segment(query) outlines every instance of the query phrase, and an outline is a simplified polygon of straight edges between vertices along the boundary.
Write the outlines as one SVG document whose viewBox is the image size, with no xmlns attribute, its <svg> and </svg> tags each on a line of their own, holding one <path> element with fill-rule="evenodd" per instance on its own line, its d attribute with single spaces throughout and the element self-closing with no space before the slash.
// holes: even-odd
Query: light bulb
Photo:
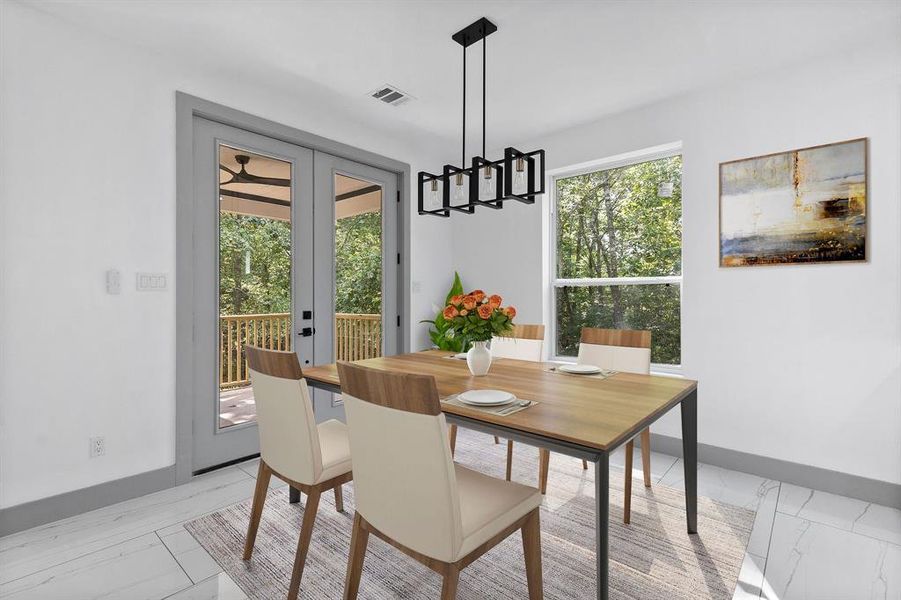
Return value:
<svg viewBox="0 0 901 600">
<path fill-rule="evenodd" d="M 522 194 L 526 192 L 526 172 L 524 159 L 520 157 L 521 158 L 517 158 L 515 168 L 512 185 L 514 194 Z"/>
<path fill-rule="evenodd" d="M 440 203 L 438 181 L 433 179 L 431 182 L 430 197 L 430 201 L 432 208 L 438 207 Z"/>
<path fill-rule="evenodd" d="M 463 175 L 458 173 L 455 177 L 455 184 L 453 192 L 453 197 L 454 203 L 458 205 L 466 203 L 466 197 L 463 179 Z"/>
<path fill-rule="evenodd" d="M 493 175 L 491 167 L 485 167 L 483 170 L 483 175 L 480 184 L 480 200 L 487 200 L 494 199 L 495 195 L 495 178 L 491 175 Z"/>
</svg>

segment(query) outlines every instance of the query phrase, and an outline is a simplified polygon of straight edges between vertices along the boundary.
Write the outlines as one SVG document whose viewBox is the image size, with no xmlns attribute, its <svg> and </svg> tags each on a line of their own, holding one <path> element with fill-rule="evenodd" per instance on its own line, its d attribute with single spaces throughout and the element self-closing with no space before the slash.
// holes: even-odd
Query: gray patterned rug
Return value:
<svg viewBox="0 0 901 600">
<path fill-rule="evenodd" d="M 611 467 L 610 570 L 610 598 L 652 600 L 732 598 L 753 523 L 754 512 L 701 497 L 698 502 L 698 536 L 686 534 L 683 492 L 657 484 L 649 490 L 643 487 L 638 470 L 633 483 L 632 524 L 622 524 L 622 471 Z M 251 562 L 240 560 L 251 506 L 248 500 L 190 522 L 185 527 L 251 599 L 259 600 L 281 599 L 286 596 L 304 504 L 289 505 L 285 486 L 269 493 Z M 583 471 L 579 460 L 552 454 L 547 496 L 541 513 L 543 573 L 546 599 L 594 598 L 595 591 L 593 470 Z M 353 485 L 344 485 L 345 514 L 335 512 L 333 494 L 323 495 L 301 585 L 302 599 L 341 599 L 353 516 Z M 375 537 L 370 538 L 360 590 L 360 599 L 432 599 L 440 597 L 440 577 Z M 459 598 L 528 598 L 521 540 L 517 532 L 461 572 Z M 495 445 L 489 436 L 460 430 L 457 443 L 457 459 L 460 463 L 497 477 L 503 477 L 506 444 Z M 537 469 L 537 449 L 518 444 L 513 479 L 535 485 Z"/>
</svg>

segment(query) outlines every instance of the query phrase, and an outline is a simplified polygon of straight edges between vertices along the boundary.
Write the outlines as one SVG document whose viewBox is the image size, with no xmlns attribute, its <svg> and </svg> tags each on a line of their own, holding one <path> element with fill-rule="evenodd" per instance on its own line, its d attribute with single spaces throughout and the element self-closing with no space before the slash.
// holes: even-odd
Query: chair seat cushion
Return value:
<svg viewBox="0 0 901 600">
<path fill-rule="evenodd" d="M 317 425 L 321 451 L 322 464 L 323 470 L 315 483 L 319 483 L 351 471 L 352 467 L 347 427 L 343 422 L 332 419 Z"/>
<path fill-rule="evenodd" d="M 463 533 L 463 543 L 456 559 L 459 560 L 540 505 L 542 501 L 541 493 L 534 488 L 488 476 L 455 464 Z"/>
</svg>

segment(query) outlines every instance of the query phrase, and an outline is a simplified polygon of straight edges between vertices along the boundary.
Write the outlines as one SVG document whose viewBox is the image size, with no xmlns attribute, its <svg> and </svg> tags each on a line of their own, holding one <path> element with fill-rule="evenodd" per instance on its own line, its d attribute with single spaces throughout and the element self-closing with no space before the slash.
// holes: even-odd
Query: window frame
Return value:
<svg viewBox="0 0 901 600">
<path fill-rule="evenodd" d="M 549 312 L 548 316 L 549 358 L 553 361 L 570 361 L 577 357 L 557 355 L 557 310 L 556 289 L 563 287 L 590 287 L 606 285 L 638 285 L 661 284 L 678 285 L 680 300 L 680 358 L 684 339 L 682 326 L 684 313 L 683 288 L 685 270 L 684 266 L 684 228 L 682 233 L 681 248 L 681 275 L 649 277 L 595 278 L 558 278 L 557 270 L 557 180 L 675 156 L 682 155 L 682 145 L 681 141 L 626 153 L 588 162 L 552 170 L 548 174 L 547 188 L 549 193 L 548 212 L 547 293 Z M 682 375 L 683 365 L 681 360 L 679 365 L 651 363 L 651 373 L 678 375 Z M 682 203 L 684 219 L 684 198 Z"/>
</svg>

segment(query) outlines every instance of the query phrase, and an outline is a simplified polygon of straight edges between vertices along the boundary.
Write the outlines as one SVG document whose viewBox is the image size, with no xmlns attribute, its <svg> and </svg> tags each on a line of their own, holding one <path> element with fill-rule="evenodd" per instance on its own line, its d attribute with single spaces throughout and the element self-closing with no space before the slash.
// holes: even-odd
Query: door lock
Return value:
<svg viewBox="0 0 901 600">
<path fill-rule="evenodd" d="M 315 335 L 315 328 L 307 327 L 305 327 L 301 329 L 301 331 L 297 334 L 303 337 L 309 337 L 313 335 Z"/>
</svg>

